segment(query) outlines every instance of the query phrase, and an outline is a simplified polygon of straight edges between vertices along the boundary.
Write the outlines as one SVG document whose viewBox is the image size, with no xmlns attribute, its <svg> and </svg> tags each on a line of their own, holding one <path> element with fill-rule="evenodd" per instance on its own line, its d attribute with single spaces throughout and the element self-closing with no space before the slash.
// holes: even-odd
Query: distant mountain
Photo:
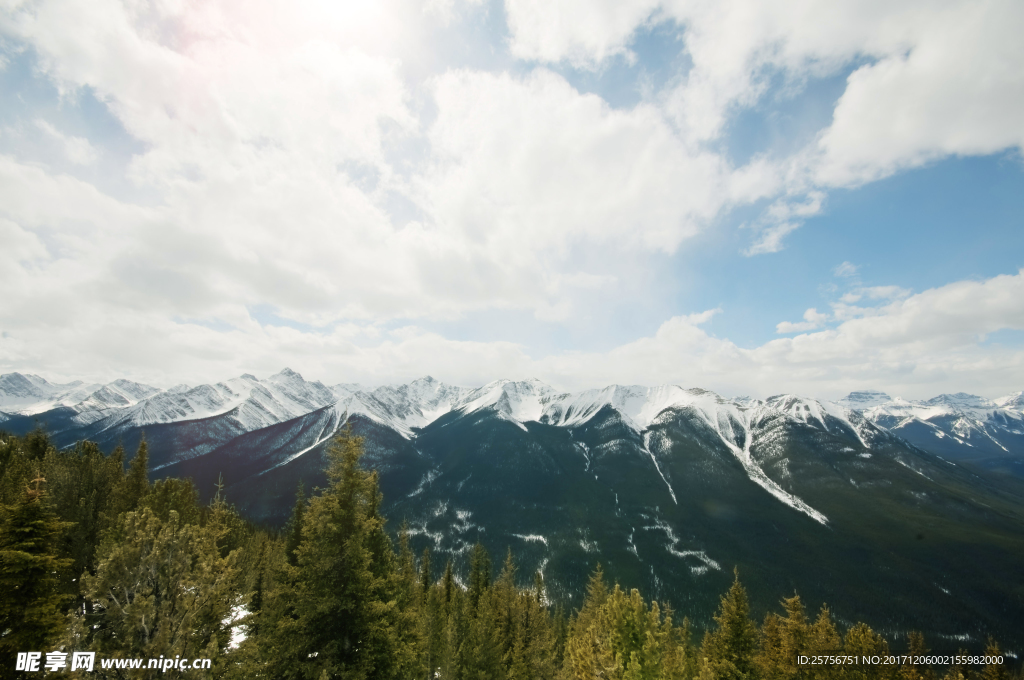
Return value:
<svg viewBox="0 0 1024 680">
<path fill-rule="evenodd" d="M 11 373 L 0 375 L 0 411 L 29 414 L 48 410 L 63 405 L 67 402 L 76 402 L 86 398 L 91 392 L 99 388 L 99 385 L 88 385 L 78 381 L 66 384 L 52 384 L 39 376 L 28 374 Z"/>
<path fill-rule="evenodd" d="M 881 392 L 854 392 L 838 403 L 848 408 L 859 410 L 866 418 L 921 448 L 957 461 L 969 462 L 978 467 L 1012 473 L 1024 478 L 1024 396 L 1020 393 L 993 400 L 964 393 L 944 394 L 925 401 L 911 401 L 891 397 Z"/>
<path fill-rule="evenodd" d="M 10 397 L 4 388 L 0 401 L 22 400 L 20 409 L 14 413 L 7 413 L 0 426 L 16 432 L 26 431 L 39 423 L 45 426 L 58 446 L 67 446 L 80 439 L 90 439 L 108 448 L 122 441 L 132 454 L 144 431 L 150 446 L 151 465 L 156 469 L 180 459 L 204 454 L 239 435 L 299 416 L 337 401 L 339 393 L 316 381 L 310 383 L 288 368 L 262 381 L 248 374 L 221 383 L 191 387 L 183 384 L 165 391 L 119 380 L 84 394 L 81 387 L 61 393 L 60 399 L 50 395 L 29 403 L 25 388 Z M 21 387 L 29 378 L 17 374 L 0 376 L 0 385 Z M 47 387 L 37 388 L 38 394 L 45 394 Z"/>
<path fill-rule="evenodd" d="M 537 380 L 498 380 L 476 389 L 446 385 L 429 377 L 393 387 L 323 386 L 287 369 L 262 381 L 248 374 L 216 385 L 182 386 L 149 394 L 145 385 L 54 386 L 35 376 L 3 375 L 1 400 L 20 406 L 0 427 L 20 433 L 42 421 L 60 446 L 88 437 L 109 448 L 123 440 L 130 454 L 144 430 L 156 476 L 190 476 L 207 497 L 222 474 L 229 499 L 251 519 L 281 525 L 288 516 L 300 480 L 308 490 L 325 484 L 324 466 L 330 441 L 346 424 L 365 438 L 365 464 L 377 470 L 391 527 L 407 521 L 416 551 L 430 546 L 439 567 L 447 557 L 460 567 L 473 543 L 480 540 L 497 559 L 513 547 L 523 573 L 542 571 L 551 593 L 577 599 L 590 570 L 600 561 L 612 578 L 666 601 L 706 625 L 737 565 L 759 615 L 796 589 L 812 609 L 823 601 L 848 620 L 863 620 L 891 635 L 919 628 L 937 645 L 981 645 L 988 634 L 1024 649 L 1024 585 L 1024 485 L 1012 476 L 988 474 L 994 459 L 1009 470 L 1024 457 L 1019 394 L 993 401 L 961 393 L 913 403 L 878 392 L 856 392 L 836 403 L 792 395 L 732 400 L 699 388 L 621 386 L 565 394 Z"/>
<path fill-rule="evenodd" d="M 915 627 L 937 642 L 980 645 L 988 634 L 1024 645 L 1019 622 L 1024 614 L 1024 592 L 1016 576 L 1024 567 L 1024 488 L 1009 478 L 988 478 L 917 448 L 853 410 L 789 394 L 738 403 L 703 390 L 615 386 L 582 394 L 563 394 L 535 381 L 498 381 L 467 394 L 440 417 L 406 435 L 375 417 L 334 407 L 246 435 L 208 456 L 184 462 L 178 472 L 211 481 L 222 471 L 229 483 L 227 494 L 250 517 L 281 523 L 288 514 L 300 479 L 310 488 L 327 483 L 322 472 L 331 433 L 345 421 L 366 439 L 370 465 L 379 471 L 386 513 L 394 525 L 407 521 L 416 551 L 430 546 L 439 565 L 447 558 L 460 565 L 477 540 L 498 557 L 512 547 L 525 573 L 541 570 L 552 593 L 569 598 L 580 593 L 588 573 L 599 560 L 613 578 L 662 599 L 706 625 L 737 565 L 760 613 L 796 588 L 813 609 L 824 601 L 849 620 L 864 620 L 892 635 Z"/>
</svg>

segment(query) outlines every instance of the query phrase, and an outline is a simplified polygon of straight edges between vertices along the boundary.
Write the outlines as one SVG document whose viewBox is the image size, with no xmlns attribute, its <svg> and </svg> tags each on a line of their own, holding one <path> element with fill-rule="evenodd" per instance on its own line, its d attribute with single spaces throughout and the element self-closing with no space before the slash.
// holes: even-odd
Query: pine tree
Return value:
<svg viewBox="0 0 1024 680">
<path fill-rule="evenodd" d="M 453 599 L 456 588 L 452 563 L 448 559 L 442 581 L 443 604 L 446 615 L 450 613 Z"/>
<path fill-rule="evenodd" d="M 1000 663 L 986 664 L 981 673 L 981 680 L 1009 680 L 1009 675 L 1006 666 Z M 991 637 L 989 637 L 986 646 L 984 655 L 991 658 L 1002 656 L 998 643 Z"/>
<path fill-rule="evenodd" d="M 841 640 L 832 620 L 831 613 L 827 607 L 823 605 L 815 622 L 808 629 L 807 648 L 808 654 L 822 654 L 833 653 L 841 649 Z M 805 669 L 805 676 L 810 680 L 825 680 L 836 677 L 840 674 L 841 669 L 827 666 L 816 666 Z"/>
<path fill-rule="evenodd" d="M 418 583 L 414 557 L 411 549 L 410 542 L 408 523 L 404 520 L 399 530 L 399 545 L 398 562 L 407 597 L 412 598 L 416 593 Z"/>
<path fill-rule="evenodd" d="M 29 460 L 36 461 L 42 460 L 48 452 L 52 450 L 53 448 L 48 435 L 40 423 L 37 422 L 36 427 L 24 437 L 24 449 Z"/>
<path fill-rule="evenodd" d="M 279 676 L 315 678 L 324 673 L 331 677 L 356 678 L 363 680 L 394 678 L 406 672 L 408 637 L 414 633 L 414 624 L 397 607 L 402 581 L 379 509 L 380 499 L 376 474 L 363 471 L 358 464 L 363 451 L 361 439 L 344 430 L 329 451 L 328 487 L 309 501 L 301 526 L 302 541 L 296 550 L 295 582 L 291 593 L 297 618 L 292 643 L 298 647 L 283 658 L 307 659 L 299 667 L 277 666 Z"/>
<path fill-rule="evenodd" d="M 490 586 L 492 567 L 490 558 L 485 548 L 478 542 L 473 548 L 469 578 L 468 595 L 471 608 L 475 608 L 483 592 Z"/>
<path fill-rule="evenodd" d="M 954 663 L 953 665 L 949 666 L 943 677 L 943 680 L 966 680 L 967 674 L 961 664 Z M 956 652 L 956 657 L 962 657 L 967 656 L 967 651 L 961 648 Z"/>
<path fill-rule="evenodd" d="M 108 525 L 112 526 L 118 521 L 118 517 L 123 513 L 137 510 L 140 502 L 149 493 L 148 468 L 148 445 L 143 437 L 135 455 L 129 464 L 127 472 L 119 482 L 114 490 L 106 513 Z"/>
<path fill-rule="evenodd" d="M 222 558 L 218 543 L 227 531 L 217 512 L 205 527 L 182 523 L 173 509 L 165 522 L 146 506 L 139 510 L 124 513 L 105 538 L 98 552 L 99 564 L 95 576 L 85 575 L 82 580 L 86 597 L 100 604 L 88 627 L 87 638 L 76 642 L 85 648 L 117 657 L 200 656 L 218 660 L 227 645 L 229 632 L 227 624 L 232 608 L 240 603 L 234 554 Z"/>
<path fill-rule="evenodd" d="M 502 642 L 495 620 L 496 612 L 492 588 L 481 593 L 475 608 L 470 607 L 468 598 L 458 597 L 457 602 L 460 606 L 453 606 L 446 637 L 449 650 L 454 647 L 453 662 L 444 667 L 443 678 L 460 678 L 464 680 L 492 680 L 507 677 L 503 661 Z"/>
<path fill-rule="evenodd" d="M 843 653 L 859 657 L 876 655 L 883 656 L 887 655 L 889 650 L 888 644 L 882 636 L 877 634 L 866 624 L 858 623 L 847 630 L 843 640 Z M 846 677 L 850 680 L 864 680 L 884 678 L 888 675 L 888 667 L 880 665 L 860 665 L 846 668 Z"/>
<path fill-rule="evenodd" d="M 306 501 L 303 482 L 300 481 L 296 494 L 296 500 L 293 511 L 286 528 L 285 553 L 288 564 L 294 567 L 297 563 L 297 550 L 302 541 L 302 532 L 306 507 Z"/>
<path fill-rule="evenodd" d="M 929 680 L 933 680 L 934 675 L 929 667 L 918 664 L 908 663 L 901 665 L 898 676 L 901 680 L 925 680 L 924 672 L 929 672 Z M 927 650 L 925 643 L 923 634 L 918 631 L 911 631 L 908 635 L 908 656 L 912 658 L 926 654 Z"/>
<path fill-rule="evenodd" d="M 431 555 L 429 547 L 425 547 L 423 552 L 420 565 L 419 580 L 421 598 L 425 600 L 433 584 L 433 579 L 431 561 Z"/>
<path fill-rule="evenodd" d="M 617 664 L 611 650 L 609 625 L 604 614 L 609 595 L 602 568 L 599 563 L 587 583 L 587 593 L 582 607 L 569 622 L 562 667 L 563 675 L 568 678 L 587 678 L 610 677 L 617 671 Z"/>
<path fill-rule="evenodd" d="M 256 575 L 248 607 L 249 615 L 248 636 L 258 638 L 260 633 L 260 619 L 264 606 L 264 602 L 266 595 L 267 565 L 267 544 L 265 540 L 260 542 L 256 558 Z"/>
<path fill-rule="evenodd" d="M 50 449 L 44 458 L 42 464 L 47 484 L 47 505 L 64 521 L 71 524 L 62 534 L 58 546 L 59 557 L 73 560 L 72 566 L 62 572 L 61 591 L 78 601 L 74 605 L 91 607 L 91 603 L 81 598 L 79 579 L 83 572 L 96 573 L 96 549 L 103 531 L 109 526 L 107 514 L 112 495 L 125 474 L 120 462 L 108 459 L 95 443 L 78 442 L 73 448 L 60 451 Z"/>
<path fill-rule="evenodd" d="M 11 660 L 18 652 L 44 649 L 58 635 L 64 622 L 62 604 L 68 599 L 60 593 L 58 574 L 72 564 L 71 559 L 61 559 L 56 556 L 57 539 L 66 527 L 45 504 L 40 485 L 46 481 L 38 476 L 24 491 L 21 500 L 13 507 L 5 507 L 2 530 L 0 534 L 0 657 Z"/>
<path fill-rule="evenodd" d="M 749 606 L 746 592 L 738 578 L 736 571 L 734 582 L 727 594 L 722 597 L 719 610 L 714 619 L 718 625 L 715 631 L 706 634 L 702 644 L 701 655 L 707 659 L 716 677 L 722 680 L 746 680 L 751 677 L 754 670 L 754 660 L 757 644 L 757 628 L 749 618 Z"/>
<path fill-rule="evenodd" d="M 148 452 L 148 445 L 143 435 L 136 453 L 129 465 L 126 480 L 126 490 L 129 498 L 137 502 L 146 495 L 149 489 L 148 475 L 149 471 Z"/>
<path fill-rule="evenodd" d="M 790 669 L 784 649 L 784 624 L 781 616 L 773 612 L 768 612 L 759 630 L 759 650 L 755 659 L 759 680 L 784 680 L 790 676 Z"/>
</svg>

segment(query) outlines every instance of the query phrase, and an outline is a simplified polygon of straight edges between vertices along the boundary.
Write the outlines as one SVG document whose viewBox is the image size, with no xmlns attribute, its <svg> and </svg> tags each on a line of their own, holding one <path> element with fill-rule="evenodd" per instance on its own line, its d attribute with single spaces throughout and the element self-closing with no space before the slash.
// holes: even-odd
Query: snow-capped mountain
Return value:
<svg viewBox="0 0 1024 680">
<path fill-rule="evenodd" d="M 98 384 L 86 384 L 81 381 L 76 381 L 66 384 L 53 384 L 38 376 L 30 374 L 11 373 L 0 375 L 0 411 L 29 414 L 45 411 L 59 406 L 77 402 L 87 398 L 90 393 L 100 388 Z"/>
<path fill-rule="evenodd" d="M 1024 399 L 1020 393 L 992 400 L 964 393 L 944 394 L 925 401 L 914 401 L 891 397 L 883 392 L 853 392 L 839 403 L 858 412 L 877 425 L 887 429 L 920 447 L 959 460 L 972 460 L 989 467 L 1004 465 L 1007 458 L 1024 459 Z"/>
<path fill-rule="evenodd" d="M 406 438 L 413 438 L 415 428 L 422 428 L 461 405 L 471 389 L 444 384 L 427 375 L 406 385 L 382 386 L 370 391 L 357 390 L 341 395 L 334 408 L 340 413 L 363 415 L 398 432 Z"/>
<path fill-rule="evenodd" d="M 222 476 L 228 498 L 253 520 L 281 524 L 287 519 L 300 480 L 308 490 L 325 485 L 326 452 L 340 428 L 348 426 L 365 439 L 364 464 L 376 469 L 391 528 L 406 520 L 416 552 L 426 547 L 458 564 L 478 539 L 497 557 L 512 547 L 525 574 L 540 570 L 552 592 L 577 593 L 597 560 L 623 585 L 640 587 L 708 621 L 737 564 L 754 600 L 769 608 L 797 586 L 806 602 L 828 601 L 851 618 L 896 630 L 909 610 L 934 623 L 930 633 L 983 641 L 990 631 L 1015 631 L 1024 607 L 1000 588 L 1000 575 L 1024 570 L 1024 493 L 1015 478 L 984 474 L 978 461 L 1024 461 L 1024 440 L 1013 439 L 1024 415 L 1014 407 L 1021 394 L 990 401 L 961 393 L 913 403 L 878 392 L 856 392 L 837 402 L 784 394 L 762 399 L 728 398 L 700 388 L 616 386 L 566 394 L 537 380 L 498 380 L 478 388 L 451 386 L 431 378 L 370 389 L 355 384 L 323 385 L 286 369 L 264 380 L 248 374 L 212 385 L 178 386 L 160 391 L 124 381 L 101 385 L 51 385 L 37 376 L 6 375 L 0 378 L 0 399 L 18 408 L 0 427 L 21 434 L 42 421 L 59 447 L 88 437 L 108 451 L 121 440 L 130 456 L 144 432 L 153 476 L 188 477 L 205 497 Z M 988 442 L 985 457 L 970 456 Z"/>
<path fill-rule="evenodd" d="M 985 630 L 967 622 L 983 620 L 1010 631 L 1022 606 L 981 610 L 995 582 L 991 573 L 1013 573 L 1024 565 L 1020 496 L 1009 497 L 970 470 L 918 449 L 843 405 L 786 394 L 763 400 L 728 399 L 704 390 L 615 386 L 576 394 L 561 393 L 537 381 L 500 381 L 439 401 L 440 386 L 429 380 L 429 399 L 438 415 L 424 426 L 407 425 L 412 389 L 390 403 L 368 391 L 300 418 L 241 436 L 205 457 L 185 461 L 170 471 L 209 488 L 224 470 L 228 494 L 249 517 L 283 523 L 301 479 L 307 488 L 324 484 L 325 453 L 334 432 L 347 423 L 365 439 L 368 465 L 377 470 L 391 527 L 407 521 L 415 553 L 429 546 L 438 565 L 451 558 L 457 569 L 477 540 L 498 556 L 511 547 L 525 575 L 539 569 L 552 593 L 578 591 L 597 560 L 623 585 L 637 585 L 708 620 L 718 602 L 713 594 L 726 587 L 736 564 L 755 599 L 772 606 L 795 586 L 806 601 L 827 601 L 853 617 L 898 629 L 907 610 L 937 622 L 929 632 L 985 640 Z M 884 593 L 872 602 L 863 593 Z"/>
<path fill-rule="evenodd" d="M 329 387 L 286 369 L 263 380 L 249 374 L 211 385 L 180 385 L 164 390 L 121 379 L 105 385 L 89 385 L 79 382 L 56 386 L 35 375 L 7 374 L 0 377 L 0 400 L 8 426 L 24 427 L 27 415 L 44 422 L 62 446 L 84 437 L 102 440 L 122 439 L 130 432 L 177 424 L 181 426 L 165 435 L 175 442 L 164 452 L 157 433 L 157 457 L 165 463 L 207 453 L 236 436 L 330 407 L 338 423 L 358 414 L 413 441 L 418 431 L 440 419 L 486 412 L 525 428 L 531 421 L 571 429 L 608 407 L 617 412 L 628 427 L 641 434 L 667 409 L 690 409 L 738 450 L 737 459 L 744 462 L 743 443 L 751 440 L 751 424 L 771 413 L 782 413 L 790 420 L 826 430 L 843 427 L 865 443 L 879 428 L 893 432 L 920 447 L 957 460 L 972 460 L 986 466 L 1018 472 L 1024 461 L 1024 392 L 993 400 L 963 393 L 942 395 L 926 401 L 910 401 L 875 391 L 854 392 L 837 402 L 781 394 L 764 400 L 746 398 L 728 399 L 707 390 L 669 385 L 653 387 L 616 385 L 573 393 L 561 392 L 538 380 L 497 380 L 476 389 L 449 385 L 428 376 L 406 384 L 368 388 L 346 382 Z M 181 428 L 195 444 L 182 451 Z"/>
<path fill-rule="evenodd" d="M 241 407 L 240 418 L 248 414 L 254 419 L 251 425 L 257 427 L 295 417 L 334 402 L 338 396 L 335 391 L 318 382 L 307 382 L 297 373 L 287 368 L 263 381 L 250 374 L 216 384 L 191 387 L 183 384 L 164 390 L 121 379 L 102 385 L 89 385 L 79 382 L 63 385 L 52 385 L 37 376 L 14 373 L 0 376 L 0 403 L 10 415 L 34 415 L 58 408 L 70 409 L 76 416 L 74 422 L 86 426 L 106 417 L 116 416 L 112 423 L 141 426 L 205 418 L 223 414 Z"/>
<path fill-rule="evenodd" d="M 1018 391 L 1018 392 L 999 398 L 993 400 L 993 403 L 1001 408 L 1015 410 L 1024 412 L 1024 391 Z"/>
</svg>

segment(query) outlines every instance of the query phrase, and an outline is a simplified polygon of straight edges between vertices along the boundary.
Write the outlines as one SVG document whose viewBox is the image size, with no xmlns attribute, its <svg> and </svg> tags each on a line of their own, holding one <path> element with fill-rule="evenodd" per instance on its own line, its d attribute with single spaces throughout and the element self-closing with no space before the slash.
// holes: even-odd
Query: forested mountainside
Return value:
<svg viewBox="0 0 1024 680">
<path fill-rule="evenodd" d="M 103 666 L 103 659 L 210 658 L 210 671 L 189 671 L 197 678 L 481 678 L 705 680 L 711 678 L 762 679 L 794 677 L 876 679 L 924 678 L 1001 680 L 1019 672 L 994 638 L 983 642 L 932 640 L 916 631 L 888 637 L 827 608 L 810 608 L 799 594 L 781 594 L 765 613 L 751 608 L 740 570 L 733 570 L 711 620 L 702 626 L 648 594 L 611 583 L 598 563 L 591 568 L 579 607 L 569 607 L 550 590 L 542 572 L 524 570 L 511 549 L 498 569 L 481 543 L 470 548 L 467 569 L 458 569 L 449 556 L 429 549 L 414 555 L 406 525 L 392 542 L 376 473 L 360 467 L 364 442 L 346 431 L 328 449 L 325 486 L 307 496 L 300 490 L 284 531 L 268 531 L 242 519 L 219 487 L 211 502 L 202 505 L 191 482 L 171 477 L 149 483 L 147 446 L 142 443 L 125 471 L 121 447 L 107 457 L 92 442 L 57 451 L 40 431 L 25 437 L 0 434 L 0 549 L 3 585 L 0 591 L 0 661 L 6 678 L 18 652 L 34 650 L 94 651 L 101 660 L 87 677 L 121 677 L 125 671 Z M 959 646 L 1008 661 L 1006 665 L 916 665 L 913 661 L 852 666 L 797 666 L 798 656 L 824 653 L 886 658 L 895 648 L 921 656 L 938 645 L 945 650 Z M 158 677 L 159 670 L 143 669 L 131 677 Z"/>
<path fill-rule="evenodd" d="M 960 422 L 931 428 L 930 440 L 972 452 L 984 442 L 1003 442 L 1005 459 L 1015 460 L 1014 438 L 1020 415 L 1012 398 L 997 406 L 959 395 L 917 405 L 872 393 L 856 393 L 836 404 L 787 394 L 763 400 L 730 399 L 699 389 L 623 387 L 564 394 L 536 381 L 498 381 L 478 389 L 454 387 L 429 379 L 367 391 L 354 384 L 326 387 L 285 371 L 261 382 L 251 375 L 203 389 L 184 386 L 150 395 L 141 387 L 119 390 L 141 396 L 89 425 L 106 453 L 121 442 L 132 452 L 145 434 L 151 478 L 191 478 L 203 504 L 211 500 L 217 482 L 247 520 L 281 528 L 292 511 L 296 488 L 325 488 L 328 447 L 338 431 L 349 425 L 365 439 L 364 467 L 377 471 L 393 536 L 399 522 L 407 522 L 410 547 L 418 554 L 427 547 L 465 571 L 476 542 L 497 556 L 512 548 L 522 571 L 543 573 L 548 592 L 571 607 L 580 606 L 585 581 L 599 560 L 609 578 L 687 612 L 696 625 L 709 625 L 718 605 L 717 594 L 729 587 L 733 567 L 739 567 L 754 607 L 766 612 L 782 594 L 798 590 L 808 603 L 828 602 L 851 618 L 894 633 L 917 627 L 931 638 L 980 642 L 992 633 L 1007 641 L 1018 639 L 1024 614 L 1024 592 L 1017 574 L 1024 572 L 1024 489 L 1012 474 L 993 474 L 973 459 L 922 448 L 903 435 L 957 409 Z M 68 447 L 85 431 L 45 419 L 62 409 L 91 411 L 77 404 L 9 418 L 3 427 L 54 426 L 53 443 Z M 161 396 L 202 417 L 180 417 L 154 407 Z M 276 420 L 249 419 L 259 401 Z M 992 430 L 970 429 L 972 421 Z"/>
</svg>

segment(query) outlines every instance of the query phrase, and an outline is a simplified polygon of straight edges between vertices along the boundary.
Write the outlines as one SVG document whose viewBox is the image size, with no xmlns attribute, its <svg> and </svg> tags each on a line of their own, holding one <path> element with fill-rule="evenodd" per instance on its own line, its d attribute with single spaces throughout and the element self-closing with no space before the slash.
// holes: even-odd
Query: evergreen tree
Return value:
<svg viewBox="0 0 1024 680">
<path fill-rule="evenodd" d="M 127 472 L 114 489 L 108 508 L 107 516 L 109 525 L 115 524 L 119 516 L 123 513 L 137 510 L 140 502 L 149 492 L 148 469 L 148 445 L 143 437 L 135 455 L 129 464 Z"/>
<path fill-rule="evenodd" d="M 921 664 L 906 663 L 901 666 L 898 675 L 901 680 L 925 680 L 926 676 L 930 680 L 934 680 L 934 674 L 929 666 Z M 927 654 L 927 649 L 925 643 L 923 634 L 918 631 L 911 631 L 908 635 L 908 656 L 912 658 L 916 656 L 921 656 Z"/>
<path fill-rule="evenodd" d="M 128 497 L 137 503 L 149 491 L 149 478 L 148 445 L 143 435 L 135 455 L 129 464 L 126 480 L 126 490 Z"/>
<path fill-rule="evenodd" d="M 419 586 L 419 582 L 415 564 L 415 560 L 410 546 L 408 525 L 404 520 L 399 532 L 399 568 L 403 585 L 403 606 L 418 606 L 422 599 Z"/>
<path fill-rule="evenodd" d="M 452 660 L 444 669 L 443 678 L 458 678 L 464 680 L 492 680 L 507 677 L 503 662 L 502 643 L 495 621 L 494 593 L 489 589 L 481 593 L 475 608 L 470 607 L 468 598 L 457 597 L 450 616 L 446 639 L 449 649 L 455 648 Z"/>
<path fill-rule="evenodd" d="M 1000 663 L 992 663 L 985 665 L 981 673 L 981 680 L 1009 680 L 1009 673 L 1005 665 Z M 984 654 L 985 656 L 994 658 L 1003 655 L 998 644 L 992 637 L 989 637 L 986 646 Z"/>
<path fill-rule="evenodd" d="M 586 678 L 609 677 L 616 667 L 609 643 L 609 632 L 603 616 L 604 607 L 608 597 L 608 589 L 604 578 L 602 566 L 598 564 L 594 572 L 589 578 L 583 606 L 569 622 L 563 658 L 562 673 L 567 678 Z"/>
<path fill-rule="evenodd" d="M 290 518 L 286 527 L 285 552 L 288 564 L 295 566 L 297 563 L 297 551 L 302 541 L 302 533 L 304 521 L 304 515 L 306 508 L 306 501 L 304 489 L 304 483 L 300 481 L 296 494 L 296 501 Z"/>
<path fill-rule="evenodd" d="M 198 492 L 190 480 L 173 478 L 167 478 L 156 481 L 150 489 L 138 502 L 138 508 L 148 508 L 163 522 L 169 521 L 171 511 L 176 512 L 180 523 L 184 525 L 197 525 L 201 523 L 201 510 L 199 504 Z"/>
<path fill-rule="evenodd" d="M 259 624 L 264 605 L 267 575 L 266 563 L 267 559 L 267 541 L 261 541 L 256 556 L 256 576 L 248 607 L 250 619 L 247 634 L 257 639 L 260 633 Z"/>
<path fill-rule="evenodd" d="M 823 605 L 815 622 L 808 628 L 807 647 L 808 654 L 820 654 L 833 653 L 841 649 L 841 640 L 833 622 L 829 609 Z M 825 666 L 817 666 L 804 669 L 805 675 L 810 680 L 823 680 L 838 676 L 841 669 Z"/>
<path fill-rule="evenodd" d="M 406 671 L 408 640 L 413 633 L 413 623 L 397 608 L 401 582 L 394 555 L 379 512 L 380 497 L 375 473 L 364 472 L 358 465 L 363 441 L 346 430 L 337 438 L 329 451 L 328 488 L 310 500 L 301 525 L 302 540 L 295 552 L 297 560 L 292 593 L 297 621 L 291 642 L 298 647 L 285 657 L 305 659 L 305 664 L 277 666 L 278 676 L 317 678 L 323 673 L 330 677 L 369 679 L 398 677 Z"/>
<path fill-rule="evenodd" d="M 105 537 L 99 551 L 99 565 L 95 576 L 84 575 L 83 586 L 86 596 L 100 605 L 89 626 L 83 628 L 86 638 L 72 640 L 71 645 L 118 657 L 192 656 L 212 658 L 216 663 L 228 643 L 229 631 L 226 623 L 234 606 L 240 603 L 234 555 L 222 558 L 218 544 L 227 530 L 216 513 L 206 527 L 182 523 L 176 510 L 170 510 L 166 522 L 147 507 L 122 514 L 118 523 Z"/>
<path fill-rule="evenodd" d="M 124 471 L 119 462 L 106 458 L 94 442 L 79 442 L 71 449 L 61 451 L 50 450 L 42 461 L 47 481 L 47 503 L 62 520 L 70 524 L 60 537 L 58 551 L 61 557 L 73 560 L 71 567 L 62 572 L 61 590 L 73 599 L 77 599 L 76 605 L 91 607 L 91 603 L 81 598 L 79 579 L 84 572 L 96 573 L 96 549 L 103 531 L 109 527 L 109 507 L 114 490 L 123 478 Z"/>
<path fill-rule="evenodd" d="M 431 555 L 429 547 L 424 549 L 421 559 L 419 577 L 419 581 L 421 597 L 425 600 L 432 586 L 433 582 L 431 559 Z"/>
<path fill-rule="evenodd" d="M 45 504 L 41 485 L 45 480 L 37 477 L 24 491 L 21 500 L 12 507 L 3 508 L 4 515 L 0 539 L 0 658 L 11 659 L 19 652 L 43 649 L 51 643 L 60 632 L 63 622 L 62 604 L 68 599 L 60 593 L 58 574 L 71 565 L 72 560 L 58 558 L 56 554 L 57 540 L 66 527 Z"/>
<path fill-rule="evenodd" d="M 490 586 L 492 567 L 490 558 L 485 548 L 478 541 L 472 551 L 468 590 L 468 595 L 471 608 L 475 608 L 484 591 Z"/>
<path fill-rule="evenodd" d="M 442 581 L 442 589 L 444 610 L 446 615 L 450 614 L 454 595 L 457 589 L 455 585 L 453 567 L 451 561 L 448 559 Z"/>
<path fill-rule="evenodd" d="M 876 655 L 883 656 L 887 655 L 889 651 L 888 644 L 882 636 L 877 634 L 866 624 L 858 623 L 848 629 L 843 639 L 843 653 L 859 657 Z M 878 665 L 857 665 L 845 669 L 847 679 L 852 680 L 881 680 L 890 674 L 889 667 Z"/>
<path fill-rule="evenodd" d="M 943 676 L 943 680 L 966 680 L 967 674 L 961 664 L 954 663 L 954 664 L 948 667 L 946 672 Z M 959 649 L 956 654 L 957 657 L 963 657 L 967 655 L 966 649 Z"/>
<path fill-rule="evenodd" d="M 37 422 L 35 428 L 24 437 L 24 450 L 29 460 L 34 461 L 39 461 L 43 459 L 47 453 L 53 449 L 52 445 L 47 434 L 40 423 Z"/>
<path fill-rule="evenodd" d="M 714 675 L 721 680 L 746 680 L 752 676 L 754 669 L 754 659 L 757 646 L 757 628 L 749 618 L 749 607 L 746 591 L 740 583 L 736 571 L 734 582 L 727 594 L 722 597 L 719 610 L 714 619 L 718 625 L 715 630 L 706 634 L 702 643 L 701 654 L 707 660 Z"/>
</svg>

